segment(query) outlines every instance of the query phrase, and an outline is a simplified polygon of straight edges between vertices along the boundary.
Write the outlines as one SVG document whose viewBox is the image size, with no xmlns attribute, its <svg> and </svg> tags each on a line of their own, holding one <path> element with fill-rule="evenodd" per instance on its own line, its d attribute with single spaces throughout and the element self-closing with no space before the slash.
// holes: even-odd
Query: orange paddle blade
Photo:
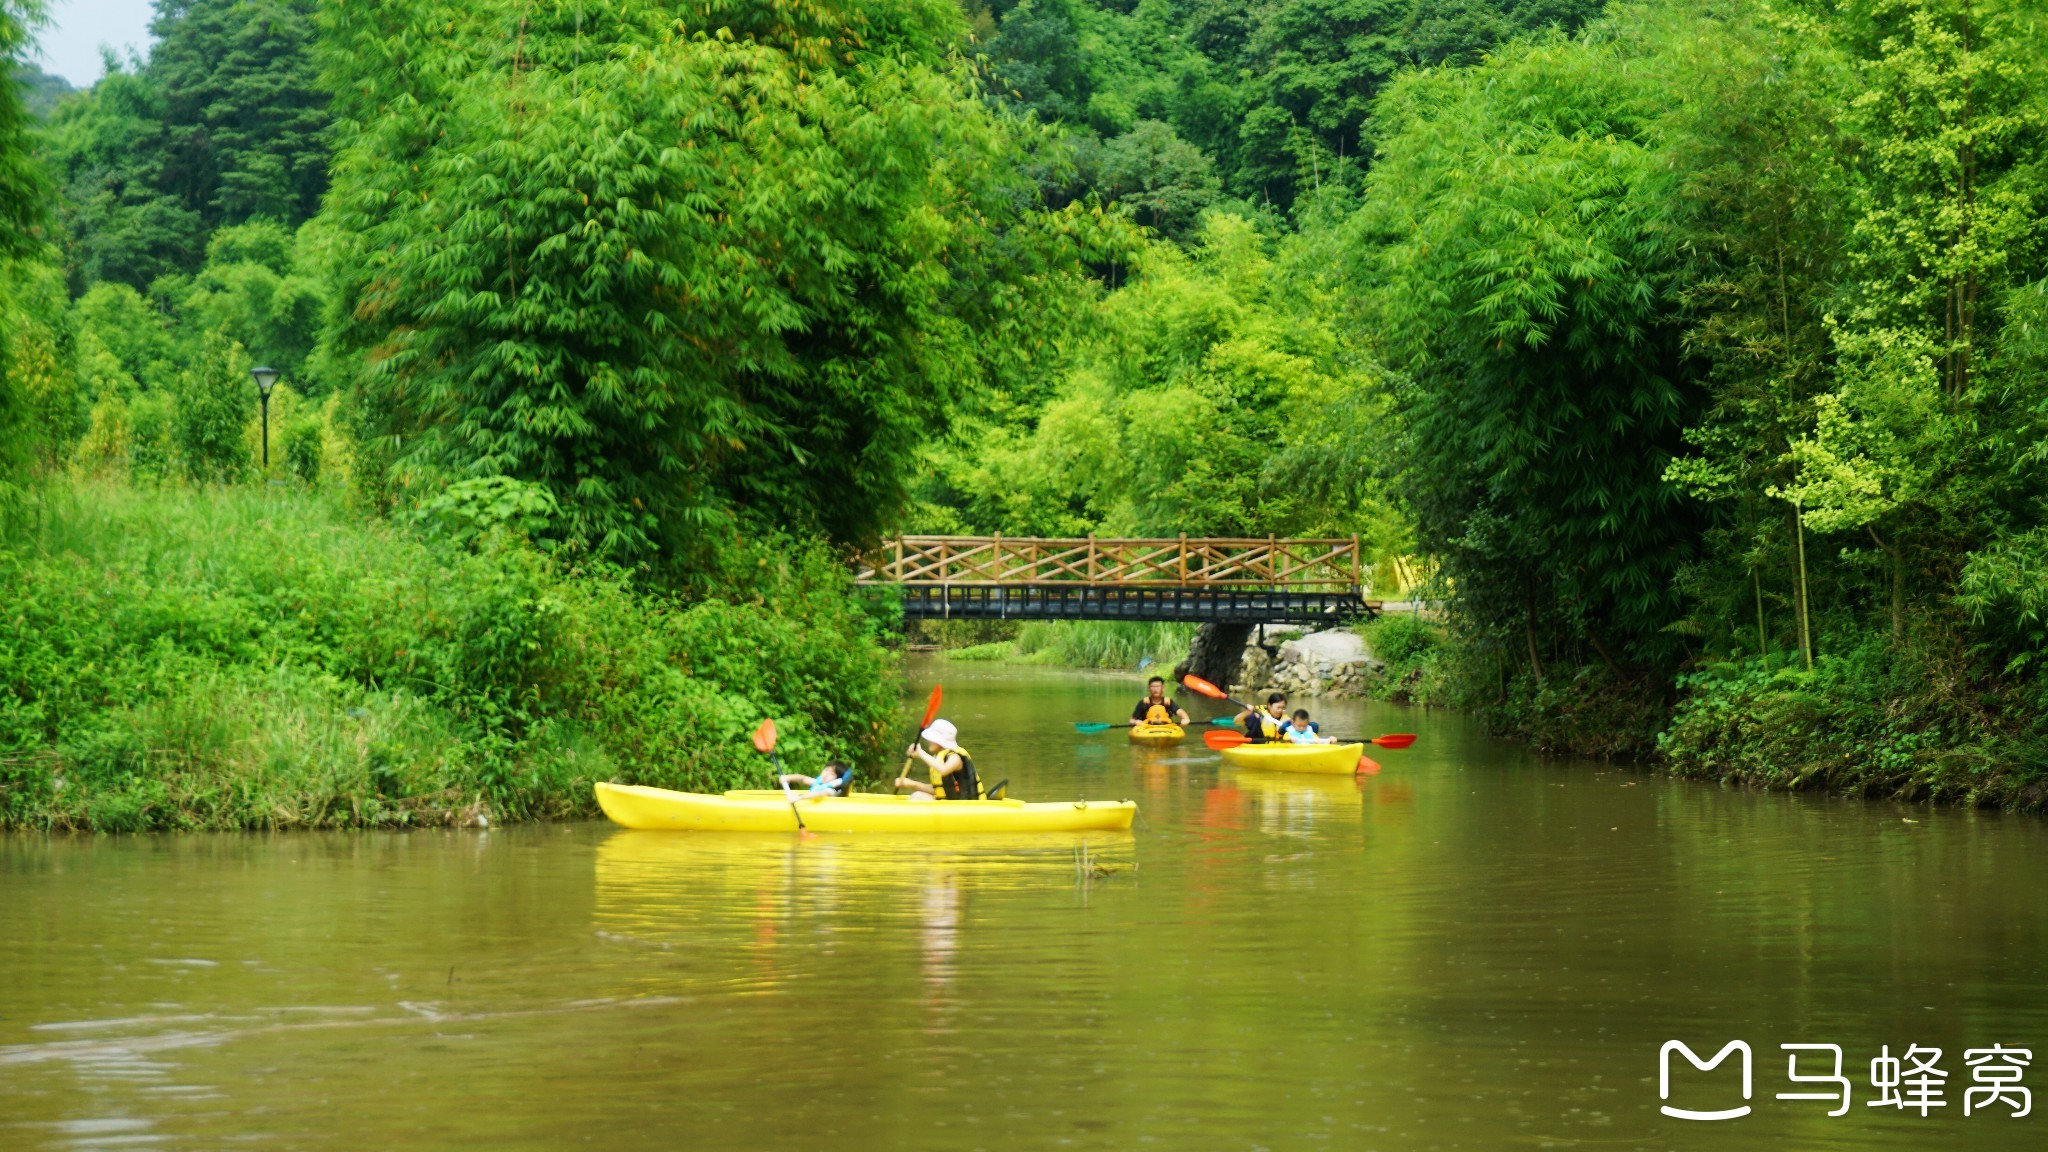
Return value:
<svg viewBox="0 0 2048 1152">
<path fill-rule="evenodd" d="M 1203 739 L 1206 746 L 1218 751 L 1239 746 L 1248 742 L 1248 738 L 1242 732 L 1212 729 L 1204 733 Z"/>
<path fill-rule="evenodd" d="M 1213 684 L 1191 674 L 1183 677 L 1182 682 L 1188 689 L 1201 695 L 1220 700 L 1229 699 L 1224 691 Z"/>
<path fill-rule="evenodd" d="M 1377 762 L 1368 757 L 1361 755 L 1354 774 L 1375 775 L 1381 771 L 1381 765 Z"/>
<path fill-rule="evenodd" d="M 1389 749 L 1402 749 L 1411 746 L 1417 738 L 1414 734 L 1391 734 L 1372 739 L 1370 743 Z"/>
<path fill-rule="evenodd" d="M 940 710 L 943 690 L 941 685 L 936 685 L 929 696 L 927 708 L 919 731 L 929 726 L 937 717 Z"/>
<path fill-rule="evenodd" d="M 754 732 L 752 738 L 752 742 L 757 751 L 764 754 L 769 754 L 773 752 L 777 743 L 778 735 L 776 728 L 772 719 L 764 719 Z"/>
</svg>

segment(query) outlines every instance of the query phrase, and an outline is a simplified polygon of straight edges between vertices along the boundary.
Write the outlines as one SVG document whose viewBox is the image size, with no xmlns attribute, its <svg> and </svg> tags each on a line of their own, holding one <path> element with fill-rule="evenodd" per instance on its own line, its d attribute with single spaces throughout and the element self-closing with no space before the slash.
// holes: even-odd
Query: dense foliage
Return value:
<svg viewBox="0 0 2048 1152">
<path fill-rule="evenodd" d="M 895 514 L 913 451 L 1004 357 L 1001 351 L 1064 278 L 1037 250 L 1062 246 L 1066 220 L 1033 216 L 1009 159 L 1016 141 L 960 79 L 957 14 L 949 3 L 764 5 L 741 0 L 672 16 L 654 4 L 605 13 L 462 4 L 460 18 L 483 38 L 458 70 L 430 54 L 394 63 L 374 54 L 392 39 L 391 13 L 342 9 L 333 19 L 335 88 L 345 94 L 347 136 L 328 219 L 345 240 L 338 340 L 361 365 L 364 435 L 393 439 L 392 475 L 415 486 L 503 473 L 546 485 L 561 503 L 560 535 L 603 556 L 631 560 L 682 555 L 732 507 L 765 507 L 777 521 L 851 540 L 871 536 Z M 442 22 L 422 3 L 403 19 Z"/>
<path fill-rule="evenodd" d="M 292 517 L 365 536 L 394 588 L 425 566 L 458 597 L 502 577 L 541 600 L 715 622 L 763 655 L 705 680 L 759 712 L 803 664 L 872 679 L 877 641 L 857 618 L 755 604 L 785 550 L 797 584 L 837 597 L 825 552 L 890 531 L 1359 535 L 1394 593 L 1420 571 L 1450 608 L 1444 627 L 1383 623 L 1387 696 L 1468 704 L 1548 750 L 1662 756 L 1678 770 L 1757 781 L 2040 806 L 2048 731 L 2048 389 L 2048 37 L 2032 0 L 1261 0 L 1088 0 L 517 3 L 162 0 L 156 50 L 31 122 L 17 83 L 0 90 L 0 402 L 7 507 L 21 512 L 73 489 L 117 508 L 229 508 L 247 483 L 293 489 Z M 434 729 L 498 745 L 446 777 L 507 812 L 558 810 L 488 775 L 518 764 L 635 765 L 577 672 L 485 662 L 488 673 L 435 672 Z M 338 702 L 387 692 L 386 670 L 343 644 L 284 666 Z M 109 698 L 82 693 L 0 753 L 90 760 L 84 740 Z M 67 556 L 134 557 L 27 534 L 9 552 L 23 595 L 66 586 Z M 1157 635 L 1034 634 L 1028 646 L 1077 660 L 1150 655 Z M 849 749 L 879 712 L 811 694 L 802 708 Z M 0 53 L 18 76 L 39 8 L 0 0 Z M 266 473 L 247 368 L 280 367 Z M 84 645 L 15 683 L 20 708 L 96 656 Z M 703 636 L 664 633 L 660 652 L 702 668 Z M 232 680 L 256 664 L 214 652 L 190 666 Z M 407 617 L 423 637 L 462 614 L 452 604 Z M 590 607 L 572 633 L 598 635 L 627 613 Z M 517 731 L 478 719 L 521 699 Z"/>
<path fill-rule="evenodd" d="M 67 231 L 67 254 L 77 288 L 96 281 L 120 282 L 145 292 L 161 275 L 194 272 L 204 257 L 212 228 L 262 218 L 293 228 L 312 215 L 325 188 L 328 147 L 327 97 L 316 82 L 310 0 L 159 0 L 153 32 L 159 40 L 145 65 L 131 73 L 109 58 L 110 72 L 83 97 L 60 102 L 52 116 L 46 152 L 48 165 L 64 193 L 59 205 Z"/>
<path fill-rule="evenodd" d="M 30 528 L 15 531 L 0 550 L 0 582 L 11 610 L 0 634 L 0 824 L 104 829 L 396 825 L 592 814 L 594 779 L 708 790 L 759 783 L 766 768 L 745 739 L 764 714 L 778 717 L 785 761 L 813 770 L 829 755 L 872 763 L 896 703 L 869 620 L 846 595 L 846 575 L 819 549 L 779 548 L 747 556 L 747 581 L 726 598 L 690 603 L 632 587 L 615 573 L 566 570 L 499 532 L 476 548 L 421 541 L 385 525 L 362 523 L 327 498 L 229 489 L 200 494 L 87 484 L 47 493 Z"/>
<path fill-rule="evenodd" d="M 1654 102 L 1642 89 L 1649 72 L 1617 44 L 1562 41 L 1515 47 L 1472 69 L 1413 74 L 1394 86 L 1379 106 L 1385 135 L 1364 208 L 1352 222 L 1388 351 L 1408 375 L 1405 469 L 1428 482 L 1409 491 L 1421 544 L 1442 557 L 1474 633 L 1521 645 L 1536 677 L 1561 634 L 1585 642 L 1611 662 L 1650 651 L 1678 607 L 1671 579 L 1697 534 L 1699 521 L 1662 477 L 1699 402 L 1671 301 L 1680 271 L 1680 238 L 1669 225 L 1670 178 L 1655 146 Z"/>
<path fill-rule="evenodd" d="M 1140 153 L 1155 185 L 1174 186 L 1183 199 L 1214 200 L 1225 194 L 1245 205 L 1291 210 L 1298 199 L 1357 179 L 1372 150 L 1373 101 L 1402 68 L 1474 61 L 1517 35 L 1545 29 L 1575 30 L 1603 6 L 1595 0 L 1271 0 L 1251 4 L 1214 0 L 1136 3 L 1120 0 L 976 0 L 997 99 L 1044 121 L 1065 123 L 1089 144 L 1101 141 L 1104 160 L 1090 165 L 1091 147 L 1083 147 L 1082 183 L 1102 193 L 1126 195 L 1138 182 L 1119 172 L 1118 153 Z M 1161 136 L 1190 143 L 1208 163 L 1190 164 L 1156 142 Z"/>
</svg>

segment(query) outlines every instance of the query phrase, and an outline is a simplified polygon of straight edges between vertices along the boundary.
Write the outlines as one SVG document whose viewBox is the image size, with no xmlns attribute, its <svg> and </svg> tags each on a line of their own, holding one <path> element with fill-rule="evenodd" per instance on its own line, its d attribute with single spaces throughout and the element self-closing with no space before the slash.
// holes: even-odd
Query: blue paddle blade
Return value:
<svg viewBox="0 0 2048 1152">
<path fill-rule="evenodd" d="M 1236 717 L 1232 716 L 1222 716 L 1209 719 L 1206 723 L 1217 726 L 1228 727 L 1235 728 L 1237 723 Z"/>
<path fill-rule="evenodd" d="M 1073 727 L 1079 732 L 1088 734 L 1097 733 L 1110 729 L 1114 725 L 1098 722 L 1076 722 Z"/>
</svg>

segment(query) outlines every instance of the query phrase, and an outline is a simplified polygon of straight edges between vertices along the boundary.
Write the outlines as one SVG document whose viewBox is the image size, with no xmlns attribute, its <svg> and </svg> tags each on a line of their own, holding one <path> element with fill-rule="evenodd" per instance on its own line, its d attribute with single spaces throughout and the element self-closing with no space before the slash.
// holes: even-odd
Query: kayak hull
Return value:
<svg viewBox="0 0 2048 1152">
<path fill-rule="evenodd" d="M 797 798 L 805 828 L 815 832 L 1024 833 L 1130 829 L 1137 808 L 1133 801 L 1100 801 L 1029 803 L 1018 800 L 914 801 L 905 796 L 858 794 L 845 797 Z M 653 830 L 788 832 L 798 827 L 789 802 L 779 791 L 734 791 L 715 796 L 647 787 L 598 783 L 595 796 L 608 818 L 627 828 Z"/>
<path fill-rule="evenodd" d="M 1129 741 L 1134 744 L 1149 746 L 1166 746 L 1180 742 L 1186 734 L 1183 728 L 1175 724 L 1157 724 L 1142 723 L 1130 726 Z"/>
<path fill-rule="evenodd" d="M 1237 767 L 1289 772 L 1337 775 L 1349 775 L 1356 772 L 1365 748 L 1363 743 L 1334 745 L 1248 744 L 1222 750 L 1221 755 L 1225 762 Z"/>
</svg>

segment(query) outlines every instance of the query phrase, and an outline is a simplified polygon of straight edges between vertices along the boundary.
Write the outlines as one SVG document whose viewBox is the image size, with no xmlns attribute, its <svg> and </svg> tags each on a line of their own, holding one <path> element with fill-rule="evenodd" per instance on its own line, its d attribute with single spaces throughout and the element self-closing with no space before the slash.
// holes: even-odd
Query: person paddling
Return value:
<svg viewBox="0 0 2048 1152">
<path fill-rule="evenodd" d="M 933 751 L 928 752 L 916 742 L 911 745 L 907 754 L 923 761 L 930 771 L 933 783 L 928 784 L 899 776 L 895 782 L 897 789 L 912 788 L 914 800 L 921 796 L 951 800 L 968 800 L 981 798 L 979 783 L 971 757 L 959 744 L 956 726 L 948 720 L 937 719 L 920 733 L 921 739 L 932 746 Z"/>
<path fill-rule="evenodd" d="M 1249 709 L 1238 719 L 1249 743 L 1279 742 L 1283 737 L 1286 729 L 1286 697 L 1282 693 L 1274 692 L 1269 694 L 1265 707 Z"/>
<path fill-rule="evenodd" d="M 1138 702 L 1131 715 L 1130 725 L 1150 724 L 1159 725 L 1173 723 L 1185 726 L 1189 723 L 1189 715 L 1165 694 L 1165 683 L 1162 677 L 1154 676 L 1148 681 L 1147 695 Z"/>
</svg>

